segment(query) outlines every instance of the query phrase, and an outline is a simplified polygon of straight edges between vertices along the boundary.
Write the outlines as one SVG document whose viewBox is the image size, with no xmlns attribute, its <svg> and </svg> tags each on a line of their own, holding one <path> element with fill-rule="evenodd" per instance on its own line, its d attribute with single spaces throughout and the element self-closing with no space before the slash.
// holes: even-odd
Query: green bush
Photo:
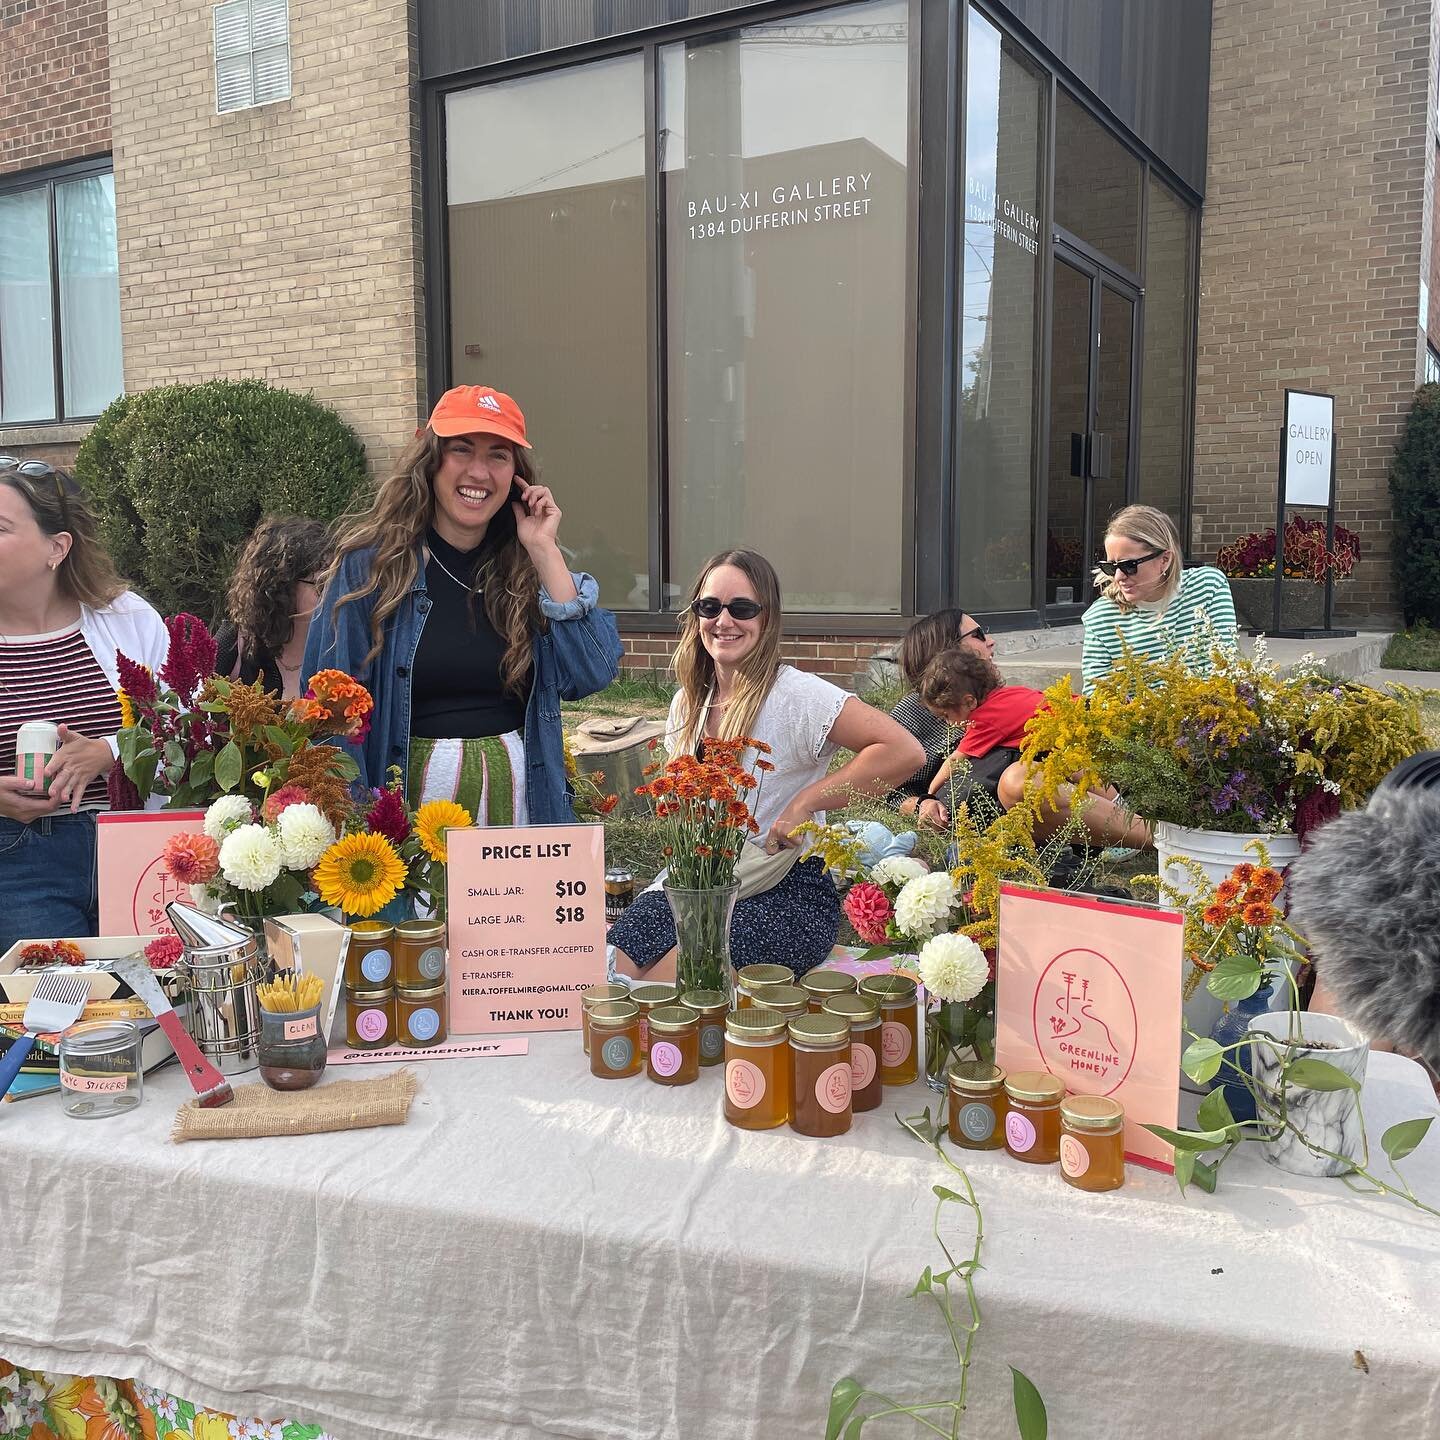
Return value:
<svg viewBox="0 0 1440 1440">
<path fill-rule="evenodd" d="M 1397 590 L 1407 626 L 1421 619 L 1440 626 L 1440 384 L 1426 384 L 1419 389 L 1391 465 L 1389 480 L 1395 523 L 1392 553 Z"/>
<path fill-rule="evenodd" d="M 218 618 L 233 561 L 260 518 L 267 514 L 298 514 L 328 520 L 343 512 L 367 481 L 363 444 L 353 430 L 332 411 L 312 399 L 253 380 L 166 386 L 119 398 L 104 412 L 79 450 L 74 472 L 98 514 L 102 538 L 122 575 L 163 614 L 187 611 L 210 621 Z"/>
</svg>

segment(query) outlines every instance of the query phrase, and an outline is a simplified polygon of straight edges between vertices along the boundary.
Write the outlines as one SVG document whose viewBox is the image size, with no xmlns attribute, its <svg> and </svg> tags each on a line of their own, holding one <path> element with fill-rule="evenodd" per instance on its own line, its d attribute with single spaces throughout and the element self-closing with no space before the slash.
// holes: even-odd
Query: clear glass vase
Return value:
<svg viewBox="0 0 1440 1440">
<path fill-rule="evenodd" d="M 677 981 L 680 995 L 692 990 L 721 991 L 733 1004 L 734 982 L 730 958 L 730 931 L 733 912 L 739 889 L 738 881 L 723 887 L 698 889 L 664 886 L 664 892 L 675 921 L 677 944 Z"/>
<path fill-rule="evenodd" d="M 994 1055 L 994 982 L 990 981 L 972 1001 L 964 1002 L 939 1000 L 932 996 L 927 997 L 925 1013 L 925 1081 L 930 1088 L 942 1094 L 946 1092 L 948 1070 L 957 1061 L 976 1059 L 992 1062 Z"/>
</svg>

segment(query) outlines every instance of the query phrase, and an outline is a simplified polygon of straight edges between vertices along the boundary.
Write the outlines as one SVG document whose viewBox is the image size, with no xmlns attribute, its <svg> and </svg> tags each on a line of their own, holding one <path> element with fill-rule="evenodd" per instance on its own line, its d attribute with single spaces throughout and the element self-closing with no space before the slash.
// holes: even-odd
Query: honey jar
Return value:
<svg viewBox="0 0 1440 1440">
<path fill-rule="evenodd" d="M 591 1075 L 601 1078 L 625 1078 L 637 1074 L 644 1062 L 640 1047 L 640 1008 L 630 1000 L 596 1001 L 590 1008 L 591 1045 L 590 1052 Z"/>
<path fill-rule="evenodd" d="M 868 977 L 860 982 L 859 993 L 878 1002 L 881 1010 L 881 1079 L 885 1086 L 900 1086 L 914 1083 L 918 1078 L 919 1066 L 917 985 L 912 977 L 895 974 Z"/>
<path fill-rule="evenodd" d="M 774 1009 L 788 1019 L 809 1013 L 809 998 L 806 992 L 795 983 L 762 985 L 754 987 L 752 994 L 756 1008 Z"/>
<path fill-rule="evenodd" d="M 1060 1164 L 1063 1178 L 1073 1187 L 1090 1192 L 1100 1192 L 1120 1188 L 1124 1182 L 1124 1112 L 1120 1103 L 1107 1097 L 1077 1095 L 1068 1097 L 1061 1102 Z"/>
<path fill-rule="evenodd" d="M 719 991 L 696 990 L 687 992 L 680 997 L 680 1003 L 699 1015 L 699 1050 L 700 1066 L 707 1067 L 724 1064 L 725 1017 L 729 1008 L 725 994 Z"/>
<path fill-rule="evenodd" d="M 678 987 L 673 984 L 652 983 L 632 988 L 628 998 L 639 1008 L 639 1040 L 642 1056 L 648 1051 L 648 1016 L 656 1008 L 675 1005 L 678 999 Z"/>
<path fill-rule="evenodd" d="M 442 983 L 422 989 L 399 988 L 395 994 L 397 1042 L 409 1048 L 429 1048 L 443 1043 L 448 1036 L 448 998 L 446 985 Z"/>
<path fill-rule="evenodd" d="M 1005 1120 L 1008 1110 L 1004 1087 L 1006 1073 L 994 1064 L 982 1061 L 962 1061 L 953 1065 L 948 1074 L 948 1131 L 951 1142 L 963 1148 L 978 1150 L 998 1149 L 1005 1145 Z"/>
<path fill-rule="evenodd" d="M 792 984 L 794 980 L 793 972 L 787 967 L 773 964 L 752 964 L 740 968 L 736 973 L 736 994 L 737 1008 L 749 1008 L 755 1004 L 754 991 L 758 986 L 781 984 Z"/>
<path fill-rule="evenodd" d="M 399 922 L 394 928 L 395 983 L 402 989 L 424 989 L 443 983 L 446 975 L 446 926 L 444 921 L 431 919 Z"/>
<path fill-rule="evenodd" d="M 655 1008 L 648 1016 L 649 1040 L 647 1055 L 647 1073 L 650 1079 L 660 1084 L 674 1086 L 692 1083 L 698 1079 L 700 1064 L 700 1016 L 687 1006 L 675 1004 Z"/>
<path fill-rule="evenodd" d="M 582 1036 L 583 1052 L 589 1056 L 591 1042 L 589 1018 L 589 1010 L 593 1004 L 607 1001 L 628 999 L 630 994 L 629 987 L 622 984 L 612 983 L 601 983 L 587 988 L 581 992 L 582 1026 Z"/>
<path fill-rule="evenodd" d="M 881 1022 L 878 1002 L 858 994 L 841 994 L 826 999 L 822 1012 L 844 1017 L 850 1025 L 852 1084 L 851 1108 L 854 1114 L 876 1109 L 881 1103 L 882 1093 L 880 1045 Z"/>
<path fill-rule="evenodd" d="M 393 985 L 393 948 L 395 928 L 391 923 L 366 919 L 349 922 L 351 937 L 345 960 L 344 983 L 350 991 L 377 991 Z"/>
<path fill-rule="evenodd" d="M 1054 1163 L 1059 1160 L 1060 1107 L 1065 1091 L 1062 1081 L 1047 1071 L 1023 1071 L 1009 1074 L 1003 1083 L 1009 1110 L 1004 1123 L 1005 1142 L 1008 1153 L 1025 1163 L 1044 1164 Z"/>
<path fill-rule="evenodd" d="M 852 1124 L 851 1090 L 850 1023 L 842 1016 L 823 1013 L 802 1015 L 789 1021 L 788 1030 L 791 1055 L 792 1129 L 807 1136 L 827 1137 L 846 1133 Z"/>
<path fill-rule="evenodd" d="M 392 986 L 377 990 L 356 992 L 346 989 L 346 1030 L 348 1047 L 358 1050 L 378 1049 L 394 1042 L 395 1034 L 395 993 Z"/>
<path fill-rule="evenodd" d="M 791 1105 L 790 1055 L 786 1017 L 773 1011 L 752 1006 L 731 1013 L 726 1017 L 724 1118 L 739 1128 L 754 1130 L 773 1129 L 789 1120 Z"/>
<path fill-rule="evenodd" d="M 804 975 L 798 982 L 800 987 L 807 994 L 810 1013 L 819 1013 L 823 1010 L 825 1001 L 835 996 L 855 992 L 857 988 L 857 978 L 839 971 L 818 967 Z"/>
</svg>

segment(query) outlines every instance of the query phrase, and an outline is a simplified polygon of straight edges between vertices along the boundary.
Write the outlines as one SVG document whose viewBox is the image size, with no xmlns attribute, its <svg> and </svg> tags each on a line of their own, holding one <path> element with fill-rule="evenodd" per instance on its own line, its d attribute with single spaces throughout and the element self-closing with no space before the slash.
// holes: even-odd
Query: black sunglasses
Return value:
<svg viewBox="0 0 1440 1440">
<path fill-rule="evenodd" d="M 698 598 L 691 602 L 690 609 L 696 616 L 709 620 L 717 619 L 722 611 L 727 611 L 734 619 L 742 621 L 751 620 L 763 612 L 764 606 L 747 598 L 741 598 L 728 602 L 723 602 L 717 598 L 708 596 Z"/>
<path fill-rule="evenodd" d="M 13 474 L 24 482 L 35 500 L 40 501 L 40 494 L 33 481 L 49 476 L 53 480 L 61 514 L 62 529 L 68 532 L 73 529 L 66 497 L 66 474 L 47 462 L 35 460 L 22 461 L 16 457 L 8 455 L 0 455 L 0 475 Z"/>
<path fill-rule="evenodd" d="M 983 626 L 977 625 L 970 629 L 962 632 L 958 638 L 959 644 L 971 638 L 975 638 L 983 643 L 987 638 L 987 632 Z"/>
<path fill-rule="evenodd" d="M 1114 577 L 1117 572 L 1132 578 L 1136 575 L 1140 566 L 1165 554 L 1165 550 L 1159 550 L 1140 557 L 1116 561 L 1104 560 L 1097 562 L 1097 569 L 1107 577 Z"/>
</svg>

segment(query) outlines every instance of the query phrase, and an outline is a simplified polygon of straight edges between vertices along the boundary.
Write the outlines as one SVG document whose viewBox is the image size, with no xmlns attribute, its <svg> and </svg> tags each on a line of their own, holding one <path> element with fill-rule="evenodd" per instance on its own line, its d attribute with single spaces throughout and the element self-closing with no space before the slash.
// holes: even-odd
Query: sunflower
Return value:
<svg viewBox="0 0 1440 1440">
<path fill-rule="evenodd" d="M 121 727 L 126 729 L 135 727 L 137 720 L 133 702 L 123 687 L 116 692 L 121 712 Z"/>
<path fill-rule="evenodd" d="M 469 812 L 456 802 L 449 800 L 434 800 L 421 805 L 414 816 L 414 828 L 424 849 L 432 860 L 443 862 L 448 858 L 445 833 L 448 829 L 470 827 L 474 822 Z"/>
<path fill-rule="evenodd" d="M 372 915 L 386 906 L 398 893 L 406 878 L 406 869 L 392 844 L 383 836 L 370 833 L 358 833 L 345 836 L 333 844 L 322 857 L 313 874 L 316 890 L 328 905 L 336 906 L 348 914 L 364 917 Z"/>
</svg>

